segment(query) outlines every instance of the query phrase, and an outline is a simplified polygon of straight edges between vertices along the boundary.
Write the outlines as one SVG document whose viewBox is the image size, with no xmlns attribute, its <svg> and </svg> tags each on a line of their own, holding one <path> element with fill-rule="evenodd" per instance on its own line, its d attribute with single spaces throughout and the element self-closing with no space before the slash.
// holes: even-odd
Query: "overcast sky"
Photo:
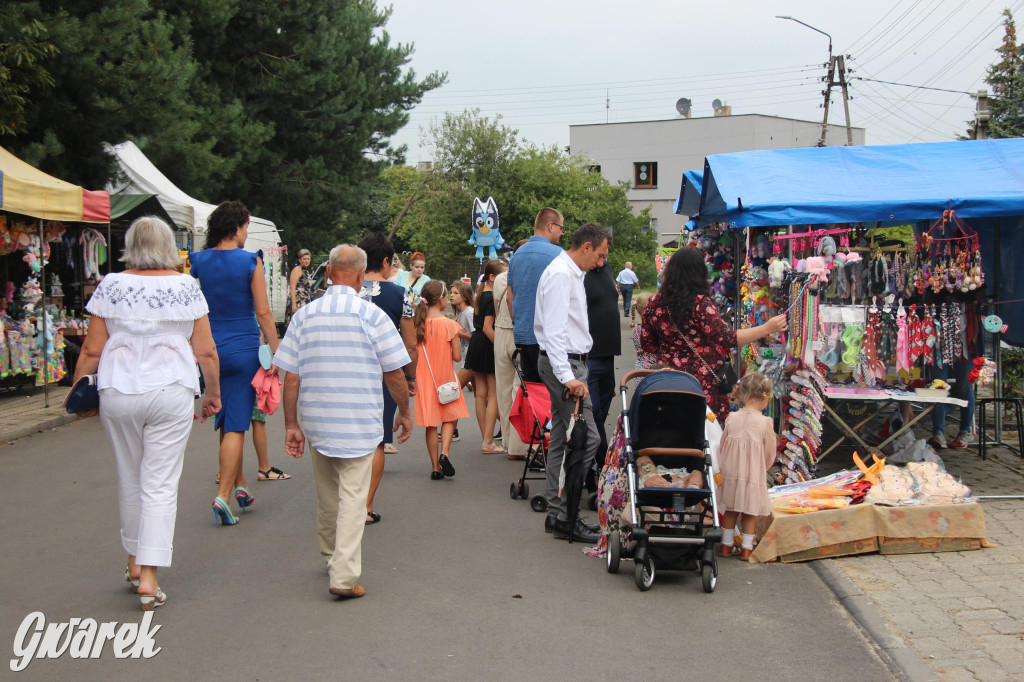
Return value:
<svg viewBox="0 0 1024 682">
<path fill-rule="evenodd" d="M 393 143 L 409 145 L 409 163 L 431 159 L 431 150 L 420 146 L 421 134 L 435 117 L 476 107 L 489 118 L 499 114 L 527 140 L 540 145 L 568 145 L 570 124 L 675 118 L 675 102 L 682 96 L 693 101 L 693 116 L 711 116 L 714 98 L 732 106 L 733 114 L 755 113 L 821 121 L 823 63 L 828 59 L 828 38 L 804 26 L 774 16 L 787 14 L 832 35 L 834 54 L 850 54 L 852 125 L 865 127 L 868 145 L 950 140 L 965 130 L 965 121 L 973 117 L 974 102 L 966 93 L 986 86 L 982 79 L 1003 37 L 1001 12 L 1008 7 L 1019 21 L 1024 0 L 862 0 L 842 3 L 829 0 L 676 0 L 531 0 L 470 2 L 466 0 L 390 0 L 394 11 L 386 28 L 393 42 L 415 43 L 411 66 L 420 77 L 432 71 L 448 71 L 448 84 L 426 95 Z M 960 91 L 956 93 L 910 88 L 862 80 L 857 77 Z M 837 90 L 830 113 L 831 123 L 843 123 L 842 102 Z"/>
</svg>

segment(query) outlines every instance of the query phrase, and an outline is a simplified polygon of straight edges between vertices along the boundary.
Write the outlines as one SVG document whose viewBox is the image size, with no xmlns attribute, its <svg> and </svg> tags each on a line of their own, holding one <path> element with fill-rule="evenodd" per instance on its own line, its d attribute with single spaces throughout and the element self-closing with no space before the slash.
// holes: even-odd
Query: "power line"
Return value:
<svg viewBox="0 0 1024 682">
<path fill-rule="evenodd" d="M 927 90 L 968 95 L 974 95 L 970 92 L 949 89 L 939 88 L 921 85 L 915 85 L 862 77 L 853 77 L 852 80 L 868 81 L 906 87 L 910 87 L 916 89 Z"/>
<path fill-rule="evenodd" d="M 873 39 L 859 49 L 862 58 L 866 58 L 873 47 L 899 25 L 907 15 L 913 11 L 923 0 L 917 0 L 899 16 L 885 29 Z"/>
<path fill-rule="evenodd" d="M 847 49 L 841 52 L 849 54 L 854 50 L 855 46 L 867 36 L 893 12 L 905 0 L 898 0 L 881 18 L 851 44 Z"/>
<path fill-rule="evenodd" d="M 512 94 L 520 92 L 555 90 L 563 91 L 573 88 L 587 88 L 602 89 L 615 86 L 630 87 L 643 87 L 636 84 L 651 83 L 674 83 L 697 82 L 715 79 L 725 80 L 733 78 L 753 77 L 758 74 L 765 75 L 774 75 L 770 72 L 787 72 L 800 71 L 810 68 L 818 68 L 817 64 L 800 65 L 774 68 L 705 74 L 697 77 L 676 77 L 640 80 L 612 81 L 556 85 L 533 86 L 518 88 L 481 89 L 463 90 L 445 90 L 431 91 L 427 96 L 434 92 L 446 94 L 467 94 L 475 96 L 481 96 L 487 93 L 503 93 Z"/>
<path fill-rule="evenodd" d="M 934 27 L 925 29 L 923 36 L 907 48 L 897 56 L 892 59 L 884 66 L 875 70 L 879 72 L 883 72 L 891 66 L 898 63 L 910 54 L 916 54 L 915 51 L 924 43 L 930 39 L 936 38 L 936 35 L 942 27 L 951 26 L 950 21 L 970 0 L 962 0 L 962 2 L 946 15 L 940 19 Z M 933 53 L 924 59 L 925 62 L 945 47 L 945 40 L 935 40 L 938 45 Z M 927 16 L 931 16 L 938 8 L 936 8 Z M 918 26 L 923 27 L 923 20 Z"/>
<path fill-rule="evenodd" d="M 996 30 L 1001 23 L 1001 19 L 985 28 L 981 34 L 974 40 L 969 43 L 967 47 L 959 51 L 956 55 L 929 78 L 925 80 L 921 87 L 926 86 L 930 83 L 934 82 L 951 69 L 955 64 L 960 63 L 965 56 L 979 47 L 983 45 L 982 40 L 988 37 L 992 32 Z M 895 107 L 884 113 L 874 117 L 878 120 L 891 116 L 902 109 L 902 107 Z M 910 97 L 910 93 L 902 97 L 902 101 Z M 1024 4 L 1024 0 L 1021 0 L 1018 5 Z M 974 18 L 977 19 L 979 15 Z"/>
</svg>

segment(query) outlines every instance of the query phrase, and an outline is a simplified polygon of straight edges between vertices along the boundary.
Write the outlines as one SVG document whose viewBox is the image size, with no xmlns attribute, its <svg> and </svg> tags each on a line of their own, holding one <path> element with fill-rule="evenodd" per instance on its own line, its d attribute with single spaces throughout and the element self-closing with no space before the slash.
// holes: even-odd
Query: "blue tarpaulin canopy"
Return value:
<svg viewBox="0 0 1024 682">
<path fill-rule="evenodd" d="M 809 148 L 754 151 L 706 156 L 703 186 L 700 207 L 700 224 L 727 220 L 732 227 L 883 221 L 935 220 L 949 207 L 962 219 L 1024 215 L 1024 138 L 1003 139 L 898 145 Z"/>
<path fill-rule="evenodd" d="M 698 212 L 702 191 L 704 174 L 702 170 L 688 170 L 683 173 L 679 195 L 674 205 L 673 211 L 675 214 L 691 216 Z"/>
</svg>

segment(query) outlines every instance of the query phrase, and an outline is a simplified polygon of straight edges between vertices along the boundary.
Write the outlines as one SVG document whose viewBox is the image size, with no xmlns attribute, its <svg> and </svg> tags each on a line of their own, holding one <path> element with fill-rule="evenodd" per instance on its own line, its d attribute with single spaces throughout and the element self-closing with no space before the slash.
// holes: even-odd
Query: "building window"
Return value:
<svg viewBox="0 0 1024 682">
<path fill-rule="evenodd" d="M 657 162 L 634 162 L 634 188 L 657 188 Z"/>
<path fill-rule="evenodd" d="M 594 165 L 589 165 L 587 168 L 588 172 L 600 174 L 601 172 L 601 165 L 597 164 L 592 164 Z"/>
<path fill-rule="evenodd" d="M 657 236 L 658 222 L 658 218 L 651 218 L 648 225 L 643 228 L 641 232 L 645 234 L 652 230 Z"/>
</svg>

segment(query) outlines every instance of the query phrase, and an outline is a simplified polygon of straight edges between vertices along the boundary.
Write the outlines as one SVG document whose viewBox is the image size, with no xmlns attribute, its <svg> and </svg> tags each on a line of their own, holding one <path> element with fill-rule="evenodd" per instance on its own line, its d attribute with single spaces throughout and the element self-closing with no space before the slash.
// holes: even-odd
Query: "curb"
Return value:
<svg viewBox="0 0 1024 682">
<path fill-rule="evenodd" d="M 813 561 L 813 569 L 842 605 L 875 643 L 903 674 L 908 680 L 926 682 L 940 682 L 936 672 L 926 665 L 922 658 L 899 637 L 890 632 L 884 619 L 872 602 L 856 585 L 828 560 Z"/>
<path fill-rule="evenodd" d="M 80 417 L 76 414 L 69 414 L 65 415 L 60 415 L 29 424 L 7 429 L 0 432 L 0 444 L 7 444 L 23 437 L 46 431 L 52 429 L 77 421 Z"/>
</svg>

